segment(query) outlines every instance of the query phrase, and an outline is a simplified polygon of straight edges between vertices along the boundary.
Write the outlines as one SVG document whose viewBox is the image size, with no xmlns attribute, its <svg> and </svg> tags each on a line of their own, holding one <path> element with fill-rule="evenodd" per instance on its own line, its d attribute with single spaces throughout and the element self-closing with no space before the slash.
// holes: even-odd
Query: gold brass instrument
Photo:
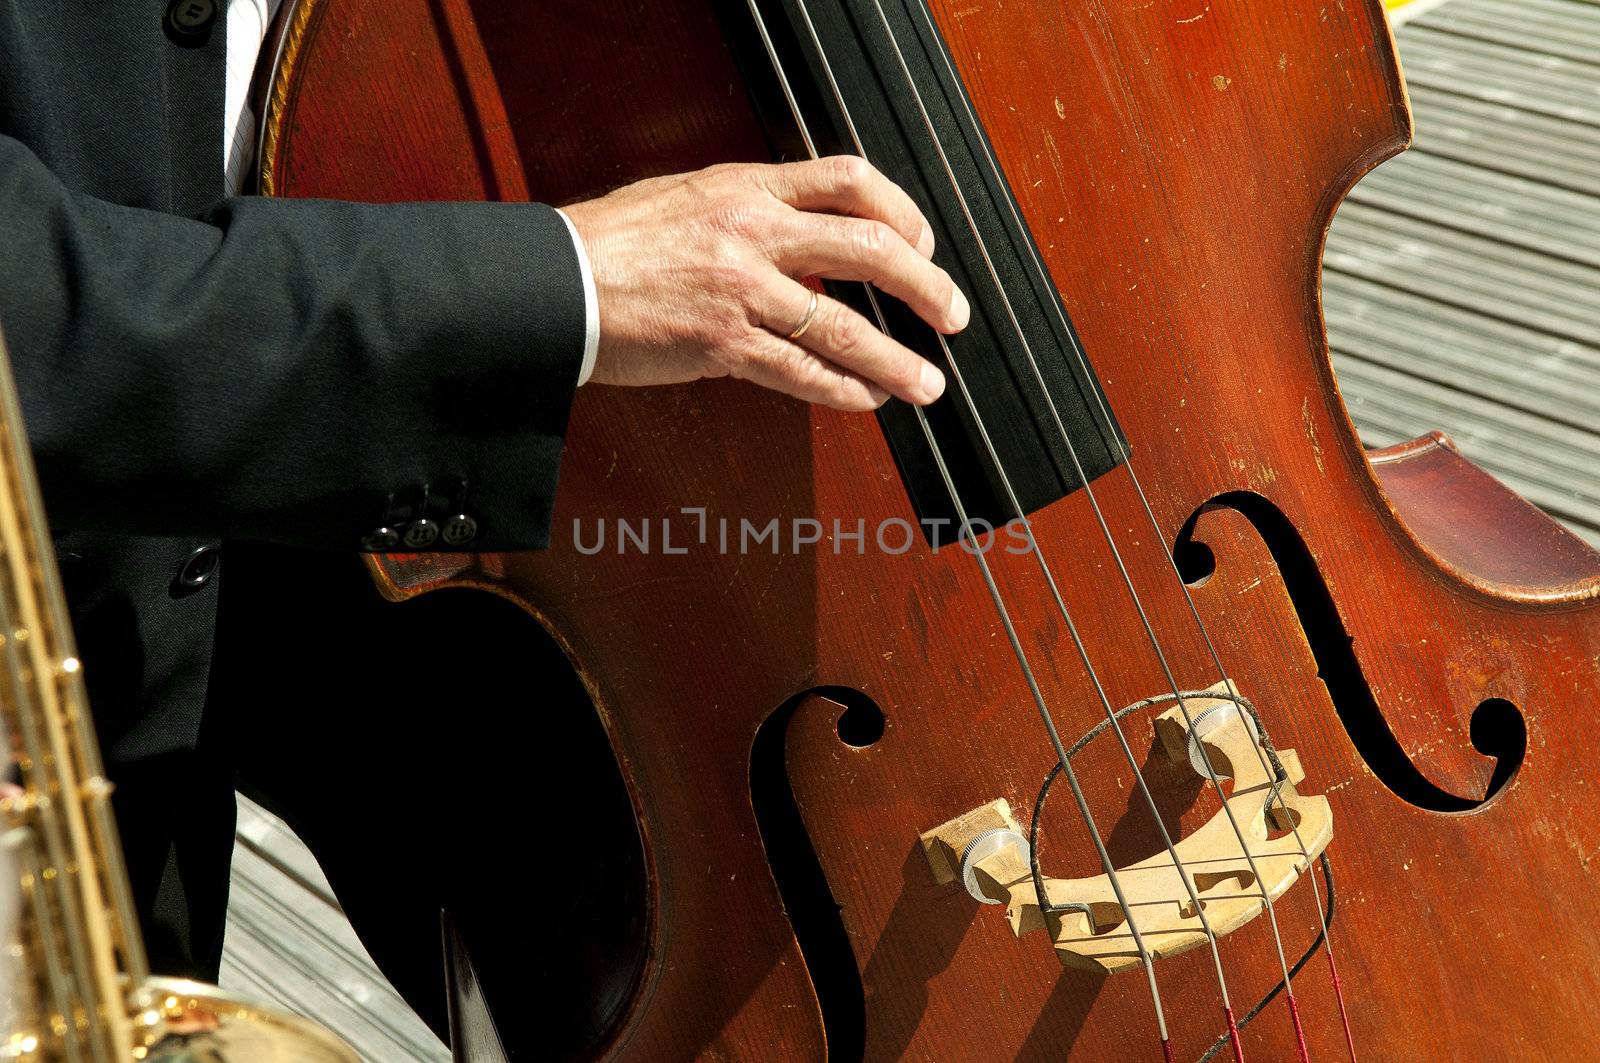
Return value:
<svg viewBox="0 0 1600 1063">
<path fill-rule="evenodd" d="M 0 934 L 0 1060 L 100 1063 L 161 1060 L 180 1063 L 358 1063 L 357 1055 L 335 1037 L 305 1020 L 250 1004 L 207 984 L 149 976 L 92 724 L 8 358 L 0 339 L 0 717 L 9 754 L 0 788 Z"/>
</svg>

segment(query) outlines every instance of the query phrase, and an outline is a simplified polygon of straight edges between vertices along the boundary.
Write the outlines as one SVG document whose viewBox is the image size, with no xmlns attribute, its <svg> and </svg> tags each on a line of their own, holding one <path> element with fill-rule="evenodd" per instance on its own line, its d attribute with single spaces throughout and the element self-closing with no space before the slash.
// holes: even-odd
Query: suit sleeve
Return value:
<svg viewBox="0 0 1600 1063">
<path fill-rule="evenodd" d="M 0 136 L 0 310 L 51 524 L 62 529 L 176 536 L 254 538 L 299 545 L 352 549 L 387 515 L 404 518 L 428 483 L 444 502 L 465 483 L 465 509 L 479 522 L 474 549 L 505 550 L 546 546 L 566 422 L 584 350 L 585 306 L 577 254 L 560 214 L 532 204 L 444 203 L 372 205 L 249 197 L 224 201 L 197 219 L 120 206 L 69 192 L 19 141 Z"/>
</svg>

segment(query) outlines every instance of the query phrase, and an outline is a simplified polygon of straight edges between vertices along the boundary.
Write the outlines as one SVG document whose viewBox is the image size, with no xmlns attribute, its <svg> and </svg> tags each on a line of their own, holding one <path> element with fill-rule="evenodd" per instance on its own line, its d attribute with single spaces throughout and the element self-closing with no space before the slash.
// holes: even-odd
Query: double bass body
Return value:
<svg viewBox="0 0 1600 1063">
<path fill-rule="evenodd" d="M 1368 462 L 1336 391 L 1320 314 L 1319 263 L 1326 226 L 1349 185 L 1408 141 L 1410 117 L 1379 2 L 934 3 L 930 6 L 1124 431 L 1161 534 L 1152 533 L 1126 466 L 1093 485 L 1169 661 L 1188 687 L 1219 680 L 1162 546 L 1174 546 L 1218 656 L 1334 809 L 1332 931 L 1354 1041 L 1366 1059 L 1560 1057 L 1593 1040 L 1600 982 L 1586 904 L 1600 829 L 1586 798 L 1595 739 L 1586 721 L 1600 682 L 1600 559 L 1432 438 Z M 938 1059 L 1152 1058 L 1159 1052 L 1145 980 L 1070 969 L 928 873 L 918 834 L 997 797 L 1025 811 L 1054 760 L 978 569 L 963 548 L 878 550 L 872 529 L 911 512 L 893 459 L 873 419 L 814 410 L 730 381 L 655 390 L 583 388 L 573 414 L 552 550 L 533 555 L 389 557 L 377 569 L 396 597 L 457 583 L 485 587 L 527 605 L 557 637 L 590 687 L 635 803 L 651 879 L 651 951 L 631 1000 L 617 1010 L 608 1051 L 627 1059 L 848 1057 Z M 560 203 L 650 175 L 772 155 L 711 3 L 527 5 L 460 0 L 418 6 L 300 0 L 267 124 L 269 191 L 353 199 L 532 198 Z M 1164 688 L 1159 664 L 1081 490 L 1033 515 L 1033 525 L 1113 702 L 1122 706 Z M 1103 715 L 1032 558 L 989 554 L 1028 655 L 1070 741 Z M 815 547 L 731 549 L 577 551 L 571 529 L 647 520 L 693 531 L 688 506 L 716 521 L 817 519 L 828 532 Z M 768 871 L 774 819 L 752 807 L 778 769 L 838 911 L 831 942 L 803 956 L 786 912 L 807 907 L 788 871 Z M 1177 1058 L 1199 1058 L 1223 1031 L 1214 973 L 1200 948 L 1156 964 Z M 1257 919 L 1220 943 L 1236 1013 L 1248 1012 L 1282 977 L 1266 919 Z M 1312 1058 L 1341 1058 L 1345 1034 L 1321 954 L 1293 978 Z M 1083 874 L 1090 856 L 1076 812 L 1055 795 L 1041 852 L 1051 872 Z M 1142 856 L 1135 808 L 1111 771 L 1083 779 L 1112 842 Z M 1289 963 L 1313 947 L 1321 915 L 1303 882 L 1276 905 Z M 1248 1056 L 1292 1059 L 1295 1035 L 1279 999 L 1243 1029 Z M 866 549 L 831 532 L 866 525 Z M 1129 731 L 1144 754 L 1148 726 Z"/>
</svg>

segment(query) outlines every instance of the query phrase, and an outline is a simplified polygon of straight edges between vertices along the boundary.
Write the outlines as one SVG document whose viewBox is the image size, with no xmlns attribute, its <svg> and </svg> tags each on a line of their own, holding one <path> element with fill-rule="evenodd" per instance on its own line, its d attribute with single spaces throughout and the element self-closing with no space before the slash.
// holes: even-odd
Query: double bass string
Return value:
<svg viewBox="0 0 1600 1063">
<path fill-rule="evenodd" d="M 1026 353 L 1036 379 L 1045 395 L 1053 418 L 1072 459 L 1081 480 L 1085 483 L 1086 491 L 1099 524 L 1115 559 L 1125 585 L 1138 612 L 1146 632 L 1147 637 L 1155 653 L 1183 716 L 1192 729 L 1193 719 L 1185 699 L 1181 692 L 1161 644 L 1129 573 L 1113 536 L 1105 520 L 1102 509 L 1094 495 L 1093 489 L 1084 473 L 1073 443 L 1062 422 L 1053 398 L 1049 393 L 1036 359 L 1018 320 L 1012 305 L 990 257 L 979 230 L 962 193 L 936 131 L 907 64 L 892 26 L 889 22 L 879 0 L 874 0 L 874 5 L 883 28 L 894 50 L 908 85 L 917 104 L 928 133 L 936 149 L 939 153 L 943 166 L 959 201 L 969 226 L 980 250 L 984 256 L 986 265 L 997 290 L 1005 305 L 1009 316 Z M 1266 888 L 1255 859 L 1249 848 L 1239 824 L 1231 809 L 1228 805 L 1219 780 L 1215 773 L 1214 769 L 1207 758 L 1202 758 L 1208 778 L 1223 804 L 1224 809 L 1231 827 L 1240 845 L 1241 852 L 1255 877 L 1259 888 L 1259 894 L 1267 910 L 1273 934 L 1275 948 L 1277 953 L 1290 1006 L 1291 1016 L 1295 1029 L 1298 1043 L 1302 1057 L 1307 1055 L 1304 1041 L 1304 1037 L 1297 1010 L 1294 1005 L 1291 978 L 1283 948 L 1281 930 L 1277 922 L 1275 909 L 1270 894 Z M 1203 914 L 1203 908 L 1194 893 L 1194 888 L 1184 873 L 1171 841 L 1159 819 L 1159 814 L 1155 816 L 1163 835 L 1163 839 L 1174 858 L 1175 863 L 1189 893 L 1204 926 L 1212 949 L 1222 992 L 1225 1014 L 1229 1024 L 1230 1034 L 1234 1031 L 1232 1010 L 1227 995 L 1226 982 L 1221 970 L 1220 957 L 1216 957 L 1216 948 L 1215 937 Z M 1017 501 L 1003 467 L 983 425 L 981 417 L 977 412 L 971 396 L 960 373 L 959 367 L 944 341 L 940 336 L 941 345 L 945 348 L 946 357 L 950 359 L 952 368 L 962 389 L 968 405 L 971 410 L 988 449 L 992 460 L 1005 485 L 1007 493 L 1020 518 L 1024 519 L 1024 526 L 1026 527 L 1025 515 Z M 1047 581 L 1069 627 L 1073 632 L 1074 639 L 1077 644 L 1081 655 L 1085 655 L 1085 662 L 1093 676 L 1093 666 L 1089 663 L 1081 641 L 1071 620 L 1049 567 L 1032 535 L 1030 529 L 1030 544 L 1036 553 L 1040 554 L 1039 561 Z M 1102 687 L 1100 691 L 1102 700 L 1106 702 L 1106 709 L 1110 723 L 1117 728 L 1117 736 L 1131 762 L 1137 775 L 1138 771 L 1137 764 L 1133 760 L 1131 751 L 1127 746 L 1127 742 L 1118 725 L 1114 711 L 1106 700 Z M 1303 839 L 1299 835 L 1297 827 L 1290 816 L 1289 820 L 1296 837 L 1296 841 L 1302 855 L 1308 855 Z M 1141 775 L 1139 779 L 1140 787 L 1151 807 L 1152 813 L 1155 813 L 1154 803 Z M 1140 485 L 1139 492 L 1147 510 L 1147 516 L 1153 521 L 1153 514 L 1148 512 L 1148 502 Z M 1102 416 L 1109 419 L 1103 403 L 1097 396 L 1097 401 L 1100 401 Z M 1211 642 L 1208 632 L 1204 632 L 1208 646 L 1212 648 L 1215 657 L 1214 646 Z M 819 54 L 821 51 L 820 42 L 816 40 L 816 35 L 813 27 L 812 34 L 814 43 L 818 46 Z M 1236 1056 L 1241 1054 L 1235 1037 L 1235 1052 Z M 809 15 L 801 4 L 802 14 L 806 16 L 809 24 Z M 928 14 L 924 6 L 922 12 L 924 18 L 928 19 Z M 856 137 L 857 149 L 861 147 L 859 137 Z M 1184 586 L 1185 597 L 1189 598 L 1187 587 Z M 1320 911 L 1320 895 L 1317 899 L 1317 907 Z M 1119 446 L 1126 455 L 1126 448 L 1122 447 L 1119 439 Z M 1101 687 L 1095 675 L 1096 687 Z M 945 55 L 945 61 L 949 64 L 949 56 Z M 842 98 L 839 102 L 842 109 L 844 109 Z M 989 164 L 994 165 L 994 161 L 991 156 Z M 1258 748 L 1256 756 L 1261 757 L 1261 753 Z M 1081 348 L 1077 353 L 1082 360 Z M 1172 561 L 1169 552 L 1168 560 L 1170 565 Z M 1189 604 L 1193 610 L 1192 598 Z M 836 86 L 834 95 L 838 95 Z M 1130 466 L 1130 475 L 1134 472 Z M 825 54 L 822 60 L 826 63 Z M 1163 538 L 1163 547 L 1165 550 L 1165 543 Z M 1039 264 L 1035 261 L 1036 268 Z M 848 113 L 846 117 L 848 122 Z M 1224 672 L 1224 681 L 1226 676 Z"/>
<path fill-rule="evenodd" d="M 976 407 L 954 355 L 941 335 L 939 339 L 1011 505 L 1027 532 L 1028 542 L 1060 613 L 1089 672 L 1113 732 L 1134 771 L 1137 784 L 1188 893 L 1211 950 L 1225 1012 L 1231 1023 L 1232 1007 L 1215 934 L 1197 892 L 1178 855 L 1111 702 L 1089 659 L 1089 654 L 1053 574 Z M 1052 412 L 1078 476 L 1083 483 L 1097 519 L 1174 694 L 1192 730 L 1193 723 L 1150 620 L 1131 581 L 1070 436 L 1066 433 L 1023 329 L 948 158 L 893 29 L 879 0 L 872 2 L 968 226 L 983 257 L 988 272 Z M 1202 758 L 1245 856 L 1259 884 L 1261 876 L 1208 758 Z M 1270 908 L 1271 902 L 1264 888 L 1261 893 Z"/>
<path fill-rule="evenodd" d="M 1114 442 L 1126 467 L 1147 521 L 1159 542 L 1168 567 L 1177 581 L 1191 617 L 1221 680 L 1227 682 L 1228 675 L 1208 628 L 1201 617 L 1189 586 L 1183 579 L 1134 467 L 1128 447 L 1116 433 L 1112 433 Z M 1330 928 L 1324 923 L 1322 930 L 1329 961 L 1331 978 L 1351 1060 L 1357 1059 L 1336 962 Z M 920 2 L 917 6 L 944 63 L 952 78 L 956 76 L 953 60 L 925 4 Z M 1081 368 L 1086 372 L 1091 371 L 1085 354 L 1058 303 L 1055 309 Z M 1280 791 L 1278 799 L 1301 855 L 1310 860 L 1309 851 Z M 1028 251 L 1034 271 L 1048 286 L 1048 278 L 1036 248 L 1029 242 Z M 999 166 L 986 140 L 980 136 L 986 163 L 993 174 L 1000 176 Z M 1001 187 L 1006 190 L 1006 204 L 1018 226 L 1023 225 L 1019 207 L 1002 180 Z M 1104 396 L 1096 390 L 1095 400 L 1102 418 L 1109 425 L 1110 417 Z M 1316 876 L 1310 875 L 1316 912 L 1321 913 L 1323 907 Z M 969 119 L 976 125 L 978 120 L 964 94 L 961 99 Z M 1295 1008 L 1288 978 L 1284 983 L 1292 1014 Z M 1261 750 L 1258 746 L 1255 754 L 1264 768 L 1268 766 Z M 1062 435 L 1066 436 L 1065 428 L 1061 427 Z M 1299 1017 L 1295 1014 L 1297 1029 Z"/>
<path fill-rule="evenodd" d="M 974 238 L 983 255 L 987 270 L 1015 331 L 1078 476 L 1083 483 L 1088 500 L 1168 684 L 1187 725 L 1193 730 L 1193 720 L 1187 703 L 1113 535 L 1037 361 L 952 168 L 902 50 L 880 1 L 872 1 L 929 135 Z M 1280 965 L 1287 982 L 1289 974 L 1272 900 L 1247 842 L 1208 757 L 1201 756 L 1207 776 L 1220 801 L 1243 854 L 1254 875 L 1271 924 Z M 920 4 L 925 18 L 928 14 L 925 5 Z M 1102 404 L 1102 416 L 1110 421 Z M 1018 506 L 1020 518 L 1027 518 Z M 1049 583 L 1055 592 L 1054 580 Z"/>
<path fill-rule="evenodd" d="M 1214 931 L 1156 805 L 1101 680 L 1093 664 L 1081 635 L 1065 604 L 1057 583 L 1040 546 L 1033 538 L 1031 529 L 1000 457 L 953 353 L 943 335 L 936 335 L 937 339 L 956 377 L 957 383 L 992 463 L 1001 480 L 1010 502 L 1028 535 L 1030 548 L 1037 556 L 1044 575 L 1086 669 L 1135 778 L 1148 809 L 1201 923 L 1209 944 L 1226 1014 L 1230 1015 L 1227 986 Z M 1060 762 L 1067 768 L 1070 759 L 1065 753 L 1052 717 L 1033 681 L 1032 672 L 988 566 L 980 555 L 980 563 L 1017 655 L 1026 673 Z M 820 59 L 857 151 L 864 159 L 867 155 L 855 124 L 840 90 L 808 10 L 802 2 L 799 9 Z M 918 416 L 964 529 L 970 531 L 971 525 L 962 502 L 945 465 L 943 456 L 920 409 Z M 872 290 L 867 288 L 881 327 L 888 331 Z M 1124 903 L 1123 908 L 1131 930 L 1137 935 L 1137 927 L 1128 905 Z M 1085 815 L 1093 830 L 1093 815 Z M 1048 899 L 1041 896 L 1040 903 L 1047 907 Z"/>
<path fill-rule="evenodd" d="M 1139 499 L 1147 522 L 1161 544 L 1167 565 L 1176 579 L 1191 617 L 1221 680 L 1227 681 L 1228 675 L 1208 628 L 1199 614 L 1193 595 L 1181 574 L 1134 467 L 1130 452 L 1120 437 L 1113 434 L 1113 440 Z M 941 58 L 952 77 L 956 76 L 953 60 L 925 4 L 919 4 L 919 10 L 939 50 Z M 1057 303 L 1055 310 L 1071 345 L 1077 362 L 1086 373 L 1091 371 L 1086 354 L 1069 326 L 1061 307 Z M 1049 279 L 1036 248 L 1030 242 L 1027 249 L 1036 275 L 1049 286 Z M 1019 227 L 1024 224 L 1016 201 L 1009 193 L 1009 187 L 1002 182 L 1001 187 L 1007 191 L 1006 202 L 1009 211 Z M 1003 176 L 986 140 L 980 138 L 988 168 L 997 176 Z M 1110 416 L 1104 396 L 1096 391 L 1095 400 L 1102 419 L 1109 424 Z M 1302 855 L 1310 856 L 1296 825 L 1293 830 Z M 978 120 L 964 95 L 961 103 L 975 126 Z M 1255 754 L 1264 768 L 1269 765 L 1258 746 Z M 1280 805 L 1288 812 L 1280 793 Z"/>
<path fill-rule="evenodd" d="M 1075 773 L 1071 767 L 1064 746 L 993 575 L 981 551 L 976 555 L 983 578 L 1055 751 L 1117 901 L 1128 923 L 1133 941 L 1145 969 L 1165 1058 L 1172 1059 L 1164 1012 L 1152 957 L 1133 919 L 1133 914 L 1116 870 Z M 772 42 L 756 0 L 746 1 L 808 152 L 813 159 L 820 155 L 796 100 L 786 72 Z M 921 408 L 915 411 L 948 493 L 966 530 L 972 527 L 941 450 Z M 881 330 L 888 334 L 887 324 L 872 287 L 863 285 Z M 843 109 L 843 100 L 829 67 L 828 74 L 836 98 Z M 821 53 L 820 43 L 812 26 L 812 38 Z"/>
<path fill-rule="evenodd" d="M 970 230 L 983 256 L 988 273 L 1009 317 L 1036 380 L 1044 395 L 1053 420 L 1066 447 L 1106 542 L 1111 551 L 1124 584 L 1137 611 L 1149 642 L 1187 725 L 1193 730 L 1193 718 L 1169 661 L 1130 574 L 1071 438 L 1065 426 L 1007 292 L 987 248 L 951 165 L 902 50 L 880 0 L 873 0 L 873 6 L 894 53 L 927 132 L 933 143 Z M 1255 879 L 1268 914 L 1279 962 L 1287 987 L 1290 977 L 1273 903 L 1260 870 L 1208 757 L 1202 756 L 1205 773 L 1222 804 L 1226 816 Z M 1030 529 L 1029 539 L 1064 616 L 1066 608 L 1042 555 L 1033 541 Z M 1203 909 L 1188 878 L 1180 872 L 1203 922 Z M 1006 482 L 1007 494 L 1026 526 L 1026 516 Z M 1118 738 L 1126 745 L 1120 726 L 1116 724 L 1115 714 L 1108 701 L 1106 708 L 1117 731 Z M 1224 1005 L 1230 1024 L 1232 1013 L 1224 984 Z M 1140 784 L 1148 800 L 1149 794 L 1141 777 Z M 1109 424 L 1109 418 L 1102 403 L 1101 412 Z M 924 17 L 928 17 L 925 5 L 919 4 Z M 1299 1023 L 1297 1014 L 1294 1019 L 1298 1035 Z M 991 457 L 995 457 L 993 447 L 989 446 Z M 1215 940 L 1211 938 L 1212 949 L 1216 949 Z M 1001 478 L 1005 479 L 1004 471 L 1000 470 Z"/>
<path fill-rule="evenodd" d="M 1152 963 L 1111 860 L 1072 769 L 1049 709 L 1036 680 L 996 582 L 985 558 L 979 553 L 977 557 L 983 575 L 1054 748 L 1092 837 L 1146 969 L 1155 1006 L 1164 1052 L 1170 1057 L 1170 1043 Z M 819 153 L 795 99 L 785 71 L 773 45 L 760 12 L 752 1 L 750 9 L 810 154 L 815 158 Z M 1132 752 L 1119 728 L 1118 737 L 1133 769 L 1180 877 L 1186 884 L 1197 912 L 1203 910 L 1155 806 Z M 970 533 L 971 524 L 937 442 L 920 408 L 917 416 L 963 527 Z M 858 151 L 865 157 L 864 149 L 809 15 L 801 3 L 801 12 L 822 61 L 836 100 L 848 126 Z M 970 410 L 981 432 L 995 466 L 1015 504 L 1016 500 L 1002 464 L 989 439 L 987 431 L 959 372 L 959 367 L 941 335 L 941 345 L 954 370 Z M 1114 725 L 1116 721 L 1103 687 L 1070 616 L 1066 611 L 1052 574 L 1046 563 L 1045 574 L 1055 593 L 1079 651 Z M 1202 913 L 1201 918 L 1211 945 L 1220 985 L 1226 1001 L 1226 984 L 1212 930 Z M 869 286 L 866 290 L 881 328 L 888 332 L 886 322 L 872 290 Z"/>
</svg>

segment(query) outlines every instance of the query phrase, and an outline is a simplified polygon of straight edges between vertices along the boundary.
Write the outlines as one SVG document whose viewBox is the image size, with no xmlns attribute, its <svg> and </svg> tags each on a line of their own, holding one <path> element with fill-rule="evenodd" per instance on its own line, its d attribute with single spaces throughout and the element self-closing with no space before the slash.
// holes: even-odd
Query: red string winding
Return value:
<svg viewBox="0 0 1600 1063">
<path fill-rule="evenodd" d="M 1231 1006 L 1224 1004 L 1224 1011 L 1226 1022 L 1235 1063 L 1245 1063 L 1239 1031 Z"/>
<path fill-rule="evenodd" d="M 1310 1063 L 1309 1052 L 1295 998 L 1291 992 L 1285 992 L 1296 1036 L 1300 1063 Z"/>
<path fill-rule="evenodd" d="M 1349 1055 L 1350 1063 L 1357 1063 L 1357 1053 L 1354 1045 L 1353 1034 L 1342 991 L 1342 984 L 1334 957 L 1333 951 L 1330 947 L 1327 952 L 1330 967 L 1332 984 L 1340 1015 Z"/>
</svg>

